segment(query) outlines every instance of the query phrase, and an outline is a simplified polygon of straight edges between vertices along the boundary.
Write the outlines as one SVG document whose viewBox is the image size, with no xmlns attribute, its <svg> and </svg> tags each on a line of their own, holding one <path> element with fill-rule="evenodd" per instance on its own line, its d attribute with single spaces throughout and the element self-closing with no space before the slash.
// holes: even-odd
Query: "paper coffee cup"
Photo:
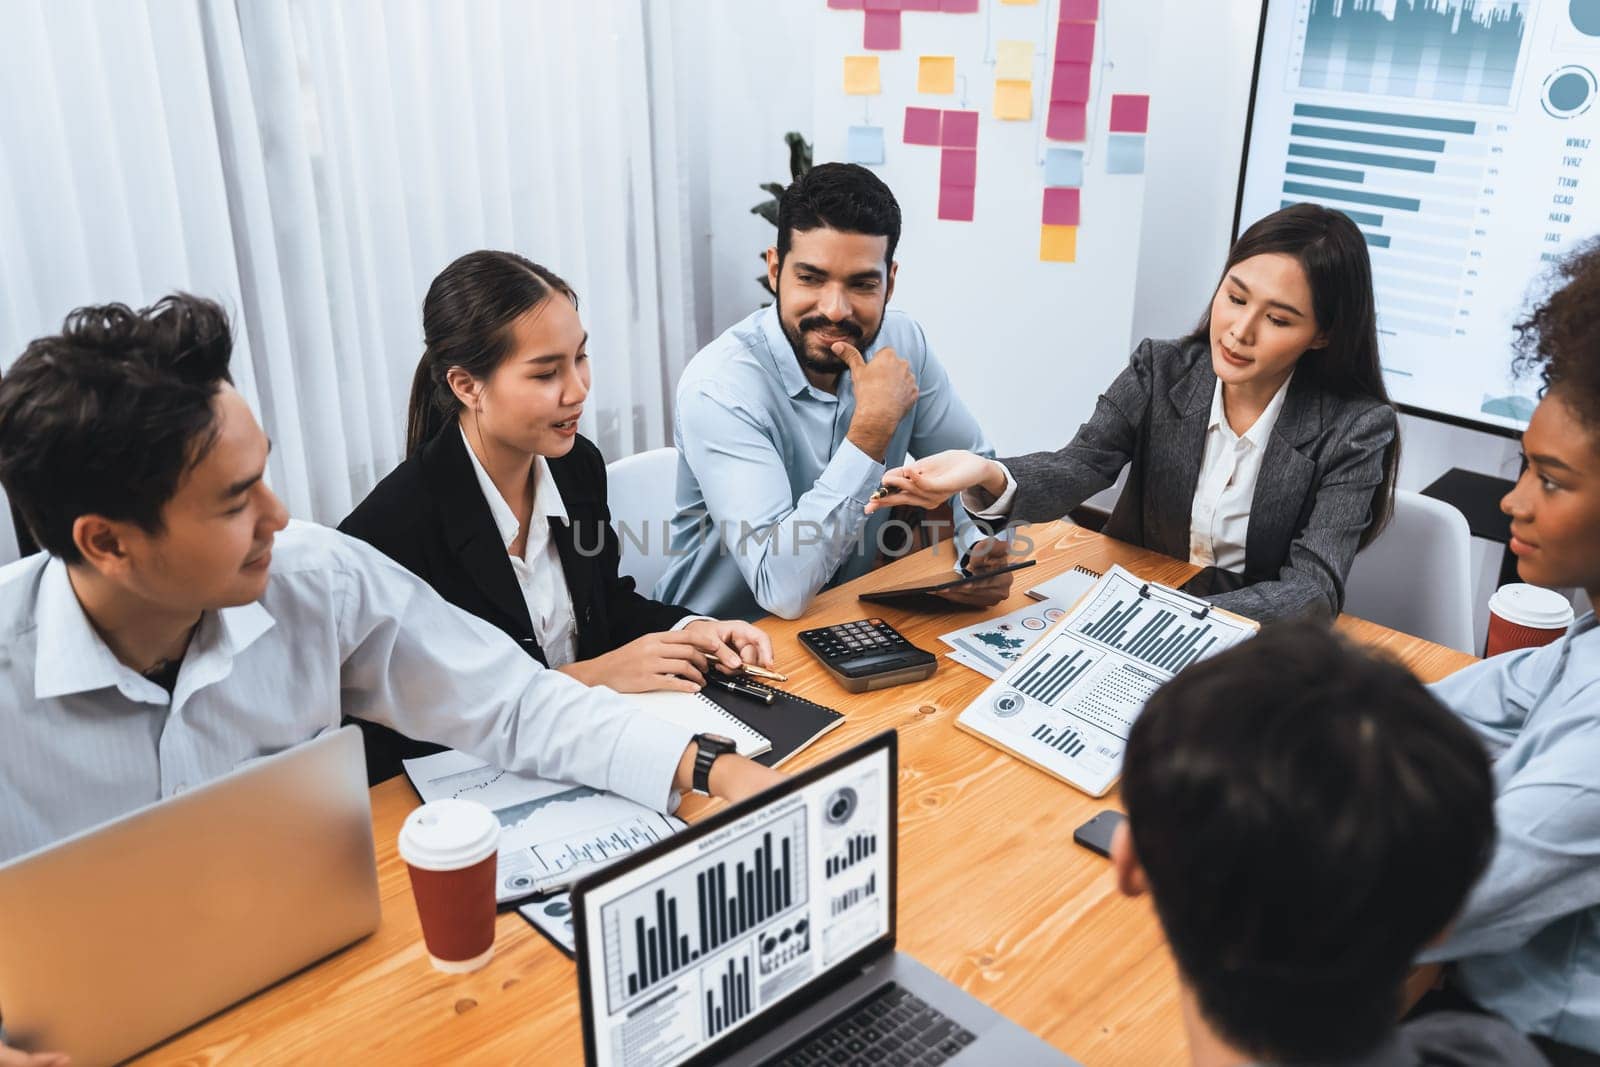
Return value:
<svg viewBox="0 0 1600 1067">
<path fill-rule="evenodd" d="M 407 864 L 425 943 L 434 968 L 451 973 L 466 973 L 484 966 L 492 957 L 496 914 L 495 886 L 500 825 L 493 812 L 480 803 L 456 799 L 443 799 L 426 803 L 407 816 L 398 838 L 398 851 Z"/>
<path fill-rule="evenodd" d="M 1513 583 L 1500 587 L 1491 597 L 1489 603 L 1489 624 L 1484 656 L 1492 656 L 1512 650 L 1543 646 L 1558 640 L 1570 626 L 1574 618 L 1573 608 L 1568 599 L 1555 591 L 1524 583 Z"/>
</svg>

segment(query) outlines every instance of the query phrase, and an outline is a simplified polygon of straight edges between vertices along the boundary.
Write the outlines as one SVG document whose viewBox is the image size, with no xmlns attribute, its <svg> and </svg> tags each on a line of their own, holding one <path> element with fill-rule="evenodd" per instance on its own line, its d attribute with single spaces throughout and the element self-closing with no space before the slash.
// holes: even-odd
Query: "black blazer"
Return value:
<svg viewBox="0 0 1600 1067">
<path fill-rule="evenodd" d="M 369 543 L 428 582 L 447 601 L 496 626 L 517 641 L 532 658 L 545 662 L 508 554 L 477 481 L 467 447 L 454 422 L 382 480 L 338 528 Z M 604 459 L 595 444 L 580 435 L 566 456 L 547 461 L 570 521 L 551 520 L 551 536 L 559 554 L 576 621 L 578 660 L 588 659 L 613 650 L 645 634 L 667 630 L 689 613 L 686 608 L 660 603 L 636 592 L 633 580 L 619 575 L 619 541 L 610 524 Z M 374 724 L 361 723 L 368 740 L 369 778 L 376 783 L 401 771 L 397 760 L 438 751 L 438 746 L 414 741 Z"/>
</svg>

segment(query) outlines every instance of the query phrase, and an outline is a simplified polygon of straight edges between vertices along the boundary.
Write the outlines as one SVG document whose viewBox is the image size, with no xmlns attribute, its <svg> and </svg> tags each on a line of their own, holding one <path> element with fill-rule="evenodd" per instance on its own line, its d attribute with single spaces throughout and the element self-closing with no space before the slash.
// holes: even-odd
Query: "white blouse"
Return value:
<svg viewBox="0 0 1600 1067">
<path fill-rule="evenodd" d="M 574 662 L 577 656 L 577 633 L 574 608 L 556 545 L 550 537 L 550 520 L 568 521 L 568 514 L 544 456 L 534 456 L 532 473 L 535 495 L 523 555 L 509 557 L 528 610 L 534 634 L 550 668 L 558 668 Z M 521 531 L 516 515 L 485 470 L 462 430 L 461 433 L 478 482 L 507 552 Z"/>
<path fill-rule="evenodd" d="M 1190 563 L 1241 572 L 1245 564 L 1250 508 L 1270 434 L 1281 412 L 1292 376 L 1292 372 L 1254 423 L 1242 436 L 1233 432 L 1225 416 L 1221 380 L 1215 386 L 1200 474 L 1192 501 L 1190 535 Z M 981 494 L 968 489 L 962 500 L 969 513 L 988 521 L 1004 521 L 1010 512 L 1018 483 L 1004 464 L 1006 490 L 987 507 L 982 506 Z"/>
<path fill-rule="evenodd" d="M 1284 404 L 1291 373 L 1251 427 L 1242 435 L 1234 433 L 1225 415 L 1221 380 L 1215 386 L 1200 474 L 1192 503 L 1190 534 L 1190 563 L 1202 566 L 1213 566 L 1236 572 L 1244 570 L 1251 504 L 1270 435 Z"/>
</svg>

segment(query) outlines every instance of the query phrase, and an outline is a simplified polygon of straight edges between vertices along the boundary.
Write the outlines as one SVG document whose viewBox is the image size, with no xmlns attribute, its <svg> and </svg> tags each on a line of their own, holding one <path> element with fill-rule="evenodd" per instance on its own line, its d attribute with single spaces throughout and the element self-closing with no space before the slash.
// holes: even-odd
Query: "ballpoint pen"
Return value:
<svg viewBox="0 0 1600 1067">
<path fill-rule="evenodd" d="M 745 663 L 741 668 L 741 672 L 750 676 L 768 681 L 784 682 L 788 680 L 786 675 L 754 664 Z"/>
<path fill-rule="evenodd" d="M 767 705 L 774 704 L 775 694 L 769 689 L 714 673 L 707 673 L 706 678 L 707 685 L 713 685 L 721 689 L 753 699 Z"/>
</svg>

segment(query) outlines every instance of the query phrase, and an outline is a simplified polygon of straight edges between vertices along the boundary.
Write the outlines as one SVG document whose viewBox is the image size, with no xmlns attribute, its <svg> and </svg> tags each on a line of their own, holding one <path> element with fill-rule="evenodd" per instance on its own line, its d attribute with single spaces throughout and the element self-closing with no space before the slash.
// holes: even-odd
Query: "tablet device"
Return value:
<svg viewBox="0 0 1600 1067">
<path fill-rule="evenodd" d="M 901 588 L 878 590 L 860 594 L 858 600 L 889 604 L 909 610 L 953 610 L 968 607 L 939 598 L 937 593 L 992 577 L 996 575 L 1034 566 L 1038 560 L 1029 559 L 1002 567 L 938 583 Z"/>
</svg>

